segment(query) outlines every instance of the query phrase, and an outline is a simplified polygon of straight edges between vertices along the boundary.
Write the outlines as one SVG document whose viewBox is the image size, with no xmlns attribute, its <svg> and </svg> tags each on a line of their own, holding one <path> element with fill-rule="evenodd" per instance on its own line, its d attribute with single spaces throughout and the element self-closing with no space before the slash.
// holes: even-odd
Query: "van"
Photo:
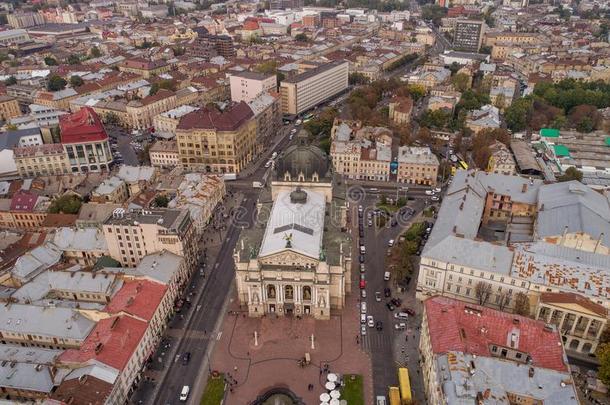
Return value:
<svg viewBox="0 0 610 405">
<path fill-rule="evenodd" d="M 187 399 L 190 391 L 190 387 L 185 385 L 183 387 L 179 398 L 181 402 L 186 402 Z"/>
<path fill-rule="evenodd" d="M 362 314 L 366 314 L 367 310 L 366 306 L 366 302 L 361 302 L 361 312 Z"/>
<path fill-rule="evenodd" d="M 361 316 L 360 320 L 361 324 L 366 324 L 367 320 L 366 314 L 361 314 Z"/>
<path fill-rule="evenodd" d="M 277 152 L 274 151 L 271 156 L 272 159 L 275 159 L 277 156 Z"/>
<path fill-rule="evenodd" d="M 386 400 L 385 396 L 377 396 L 376 399 L 376 405 L 386 405 Z"/>
<path fill-rule="evenodd" d="M 386 271 L 384 274 L 384 279 L 385 281 L 389 281 L 390 279 L 390 272 Z"/>
</svg>

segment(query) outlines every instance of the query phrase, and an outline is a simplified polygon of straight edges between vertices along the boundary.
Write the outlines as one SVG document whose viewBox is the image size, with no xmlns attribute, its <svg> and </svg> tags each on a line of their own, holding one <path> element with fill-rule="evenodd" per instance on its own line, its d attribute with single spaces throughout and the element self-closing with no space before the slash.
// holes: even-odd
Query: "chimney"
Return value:
<svg viewBox="0 0 610 405">
<path fill-rule="evenodd" d="M 525 193 L 527 190 L 527 183 L 524 183 L 522 186 L 522 193 Z"/>
<path fill-rule="evenodd" d="M 529 370 L 529 377 L 532 378 L 534 377 L 535 371 L 534 367 L 530 367 Z"/>
</svg>

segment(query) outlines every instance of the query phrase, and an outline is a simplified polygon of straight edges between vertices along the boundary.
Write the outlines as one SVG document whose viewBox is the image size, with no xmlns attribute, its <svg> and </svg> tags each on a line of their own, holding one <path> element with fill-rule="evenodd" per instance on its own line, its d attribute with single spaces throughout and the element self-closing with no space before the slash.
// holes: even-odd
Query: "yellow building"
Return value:
<svg viewBox="0 0 610 405">
<path fill-rule="evenodd" d="M 172 65 L 163 60 L 150 60 L 143 58 L 132 58 L 119 65 L 119 71 L 133 73 L 141 76 L 147 79 L 160 74 L 165 73 L 171 70 Z"/>
<path fill-rule="evenodd" d="M 10 96 L 0 96 L 0 120 L 6 121 L 12 118 L 18 117 L 22 115 L 19 106 L 17 99 Z"/>
<path fill-rule="evenodd" d="M 174 167 L 178 165 L 180 161 L 179 156 L 179 152 L 176 140 L 171 140 L 167 141 L 157 141 L 149 150 L 149 156 L 152 167 Z"/>
<path fill-rule="evenodd" d="M 398 151 L 398 162 L 397 181 L 409 184 L 420 184 L 432 186 L 436 186 L 439 164 L 439 160 L 431 151 L 429 147 L 415 147 L 401 146 Z"/>
<path fill-rule="evenodd" d="M 19 175 L 23 178 L 28 178 L 40 176 L 59 175 L 67 174 L 71 172 L 68 156 L 62 144 L 43 144 L 43 145 L 20 147 L 14 149 L 14 157 Z"/>
<path fill-rule="evenodd" d="M 257 131 L 253 113 L 250 107 L 244 101 L 230 106 L 222 112 L 215 109 L 205 108 L 189 113 L 181 118 L 176 130 L 176 137 L 181 165 L 189 169 L 202 170 L 206 172 L 221 173 L 239 173 L 254 157 Z"/>
</svg>

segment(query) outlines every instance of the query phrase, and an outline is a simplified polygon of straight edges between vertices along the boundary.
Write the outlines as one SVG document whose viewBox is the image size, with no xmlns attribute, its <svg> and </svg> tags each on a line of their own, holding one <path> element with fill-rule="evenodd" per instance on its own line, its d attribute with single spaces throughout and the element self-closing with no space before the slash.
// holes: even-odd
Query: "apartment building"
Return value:
<svg viewBox="0 0 610 405">
<path fill-rule="evenodd" d="M 109 203 L 120 204 L 128 200 L 129 195 L 127 186 L 125 182 L 116 176 L 113 176 L 102 181 L 91 194 L 91 202 L 98 203 Z"/>
<path fill-rule="evenodd" d="M 11 13 L 7 14 L 7 21 L 10 26 L 15 29 L 22 29 L 45 24 L 44 17 L 40 14 L 36 12 L 22 12 L 20 13 Z"/>
<path fill-rule="evenodd" d="M 397 181 L 409 184 L 413 184 L 428 185 L 434 187 L 436 186 L 439 166 L 439 161 L 436 155 L 427 147 L 417 147 L 401 146 L 398 150 L 398 155 L 397 160 L 398 164 L 397 175 Z"/>
<path fill-rule="evenodd" d="M 413 105 L 413 100 L 409 97 L 396 97 L 391 100 L 388 106 L 389 110 L 389 116 L 392 121 L 396 124 L 406 124 L 411 121 L 411 117 Z"/>
<path fill-rule="evenodd" d="M 126 267 L 134 267 L 138 265 L 144 256 L 165 250 L 184 257 L 188 265 L 194 265 L 196 256 L 196 237 L 194 225 L 187 210 L 160 209 L 154 210 L 133 210 L 128 212 L 124 209 L 116 209 L 103 225 L 103 230 L 110 256 Z"/>
<path fill-rule="evenodd" d="M 496 141 L 490 148 L 491 154 L 486 171 L 496 173 L 507 175 L 514 175 L 517 173 L 516 168 L 516 163 L 511 152 L 505 144 Z"/>
<path fill-rule="evenodd" d="M 426 397 L 429 403 L 454 405 L 466 403 L 491 404 L 496 403 L 498 398 L 507 398 L 510 403 L 532 404 L 539 403 L 569 404 L 576 405 L 580 403 L 557 329 L 542 322 L 522 316 L 508 314 L 503 312 L 443 297 L 434 297 L 425 301 L 419 346 Z"/>
<path fill-rule="evenodd" d="M 67 154 L 72 172 L 79 172 L 86 173 L 92 171 L 108 171 L 113 160 L 108 141 L 108 136 L 100 119 L 94 110 L 88 107 L 84 107 L 77 112 L 70 114 L 64 115 L 60 117 L 60 133 L 61 141 Z"/>
<path fill-rule="evenodd" d="M 131 128 L 140 129 L 147 129 L 153 126 L 153 118 L 160 114 L 173 109 L 178 106 L 176 94 L 172 90 L 161 89 L 151 96 L 148 96 L 140 100 L 132 100 L 126 104 L 126 111 L 129 121 L 127 126 Z"/>
<path fill-rule="evenodd" d="M 257 133 L 256 140 L 256 147 L 258 151 L 262 151 L 266 147 L 272 144 L 275 137 L 280 130 L 282 125 L 282 114 L 279 96 L 276 92 L 275 94 L 262 93 L 248 103 L 248 104 L 254 115 L 254 119 L 256 122 L 256 129 Z"/>
<path fill-rule="evenodd" d="M 176 140 L 169 140 L 167 141 L 161 140 L 154 143 L 149 150 L 149 156 L 152 167 L 163 168 L 169 168 L 177 166 L 180 164 L 179 152 L 177 142 Z"/>
<path fill-rule="evenodd" d="M 22 29 L 11 29 L 13 30 L 8 30 L 0 32 L 0 44 L 7 45 L 16 43 L 25 42 L 31 40 L 26 30 Z"/>
<path fill-rule="evenodd" d="M 481 20 L 462 19 L 458 19 L 455 24 L 453 43 L 454 48 L 461 51 L 478 52 L 481 46 L 485 30 L 485 22 Z"/>
<path fill-rule="evenodd" d="M 294 115 L 300 114 L 335 96 L 344 91 L 348 88 L 349 61 L 339 60 L 316 67 L 294 76 L 281 82 L 280 87 L 282 110 L 283 114 Z"/>
<path fill-rule="evenodd" d="M 15 226 L 22 229 L 38 229 L 46 218 L 49 204 L 48 198 L 39 196 L 31 192 L 21 190 L 13 195 L 10 205 L 10 214 L 12 215 Z"/>
<path fill-rule="evenodd" d="M 277 78 L 275 74 L 267 74 L 250 71 L 245 71 L 243 72 L 232 73 L 229 78 L 230 83 L 231 99 L 234 102 L 244 101 L 249 103 L 262 94 L 268 94 L 270 91 L 275 92 L 277 89 Z"/>
<path fill-rule="evenodd" d="M 45 144 L 41 145 L 27 146 L 19 147 L 14 149 L 14 158 L 20 178 L 29 178 L 41 176 L 58 175 L 62 175 L 71 173 L 71 168 L 68 156 L 62 144 Z"/>
<path fill-rule="evenodd" d="M 119 71 L 137 74 L 138 75 L 146 79 L 171 71 L 172 65 L 161 59 L 151 60 L 143 58 L 133 58 L 124 61 L 123 63 L 118 66 Z"/>
<path fill-rule="evenodd" d="M 9 96 L 0 96 L 0 120 L 5 121 L 21 116 L 21 112 L 19 104 L 16 98 Z"/>
<path fill-rule="evenodd" d="M 421 300 L 437 294 L 508 311 L 513 311 L 519 296 L 527 298 L 530 313 L 535 315 L 543 293 L 573 293 L 607 309 L 610 304 L 604 289 L 609 282 L 604 269 L 610 267 L 610 239 L 606 236 L 610 230 L 610 208 L 606 198 L 576 181 L 543 185 L 541 181 L 484 172 L 458 171 L 443 201 L 434 227 L 421 255 L 420 270 L 416 294 Z M 567 331 L 559 330 L 568 342 L 567 349 L 587 354 L 596 347 L 592 339 L 575 338 L 571 329 L 574 325 L 570 323 Z M 599 335 L 597 325 L 584 336 Z M 488 229 L 494 229 L 495 237 L 489 238 Z M 578 328 L 580 333 L 584 326 L 581 322 Z"/>
<path fill-rule="evenodd" d="M 199 108 L 188 105 L 183 105 L 176 108 L 161 113 L 153 117 L 153 125 L 155 129 L 156 136 L 169 137 L 175 136 L 177 126 L 181 117 L 198 109 Z"/>
<path fill-rule="evenodd" d="M 77 264 L 84 266 L 93 266 L 97 264 L 98 260 L 108 253 L 106 242 L 103 234 L 99 228 L 93 228 L 76 229 L 68 227 L 57 228 L 53 236 L 53 242 L 62 252 L 63 257 L 67 262 Z"/>
<path fill-rule="evenodd" d="M 192 170 L 200 170 L 210 173 L 239 173 L 255 157 L 257 129 L 252 110 L 245 102 L 229 105 L 224 111 L 208 107 L 189 113 L 181 118 L 176 131 L 176 135 L 181 165 Z"/>
</svg>

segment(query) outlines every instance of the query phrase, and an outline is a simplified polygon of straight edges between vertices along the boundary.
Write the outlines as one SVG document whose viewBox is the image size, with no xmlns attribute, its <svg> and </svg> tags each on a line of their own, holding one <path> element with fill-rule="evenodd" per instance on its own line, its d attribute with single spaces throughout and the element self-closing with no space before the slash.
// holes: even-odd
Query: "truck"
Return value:
<svg viewBox="0 0 610 405">
<path fill-rule="evenodd" d="M 259 181 L 253 181 L 252 186 L 254 188 L 263 188 L 263 183 Z"/>
<path fill-rule="evenodd" d="M 225 181 L 232 181 L 237 179 L 237 177 L 236 173 L 225 173 L 223 177 Z"/>
</svg>

